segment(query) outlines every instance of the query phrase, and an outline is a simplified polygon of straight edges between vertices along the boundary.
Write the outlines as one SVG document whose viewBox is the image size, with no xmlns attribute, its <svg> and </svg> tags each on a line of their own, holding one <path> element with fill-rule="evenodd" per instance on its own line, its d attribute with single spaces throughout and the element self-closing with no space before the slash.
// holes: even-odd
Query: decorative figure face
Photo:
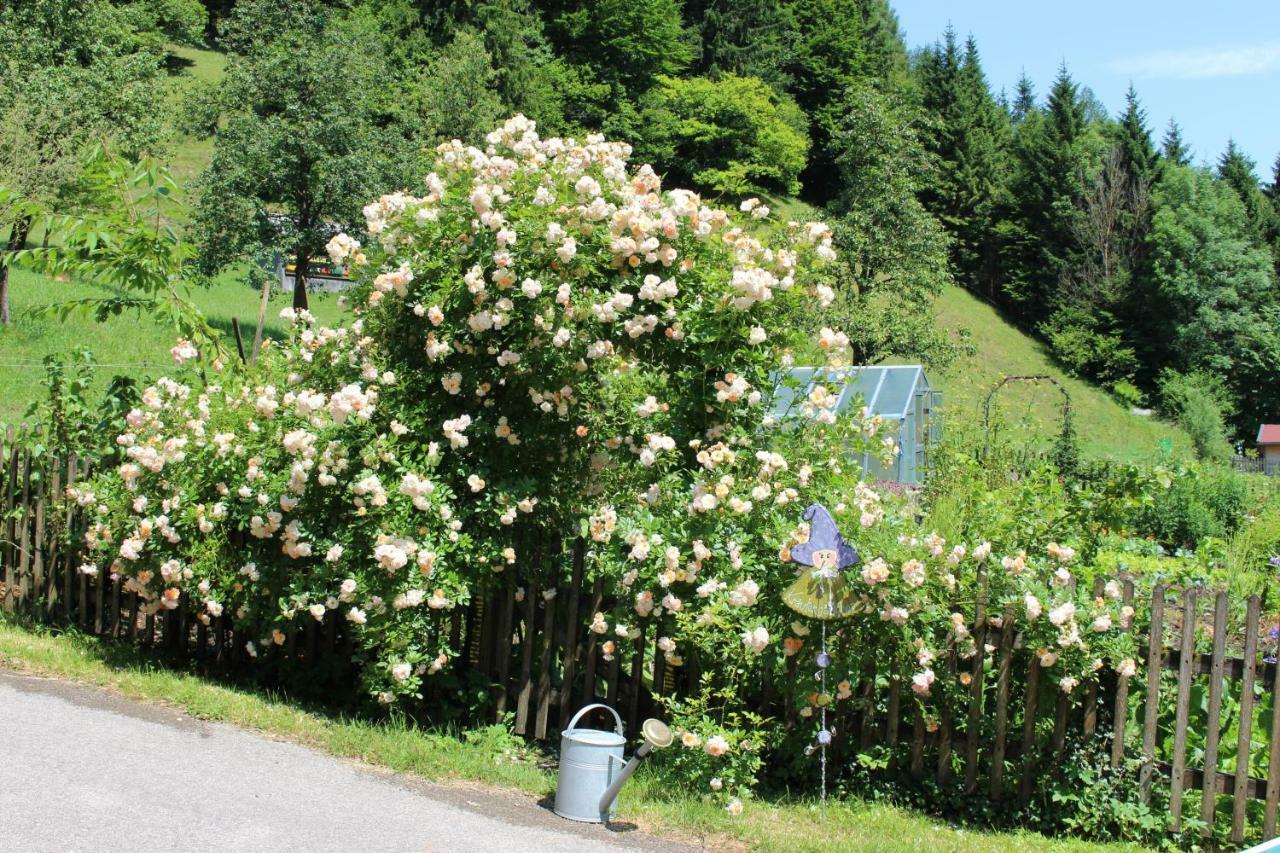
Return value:
<svg viewBox="0 0 1280 853">
<path fill-rule="evenodd" d="M 834 549 L 823 549 L 812 552 L 812 564 L 815 569 L 835 569 L 837 566 L 837 551 Z"/>
<path fill-rule="evenodd" d="M 783 601 L 793 610 L 807 617 L 822 620 L 846 618 L 857 612 L 860 605 L 858 598 L 842 576 L 842 571 L 856 564 L 858 560 L 857 552 L 843 540 L 828 510 L 819 503 L 807 508 L 803 517 L 810 525 L 809 540 L 791 549 L 791 557 L 794 562 L 811 568 L 800 576 L 783 594 Z"/>
</svg>

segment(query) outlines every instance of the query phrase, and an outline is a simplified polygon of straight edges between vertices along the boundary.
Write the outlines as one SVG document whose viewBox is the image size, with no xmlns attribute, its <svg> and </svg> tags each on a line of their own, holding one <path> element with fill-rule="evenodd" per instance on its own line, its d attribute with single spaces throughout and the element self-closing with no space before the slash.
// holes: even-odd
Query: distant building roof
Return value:
<svg viewBox="0 0 1280 853">
<path fill-rule="evenodd" d="M 1264 445 L 1280 444 L 1280 424 L 1261 424 L 1257 439 L 1257 444 Z"/>
</svg>

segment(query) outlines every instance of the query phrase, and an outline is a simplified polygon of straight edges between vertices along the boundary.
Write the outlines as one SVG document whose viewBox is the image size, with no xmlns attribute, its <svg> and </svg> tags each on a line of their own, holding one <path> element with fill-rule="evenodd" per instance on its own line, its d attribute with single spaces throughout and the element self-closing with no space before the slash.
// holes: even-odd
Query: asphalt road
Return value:
<svg viewBox="0 0 1280 853">
<path fill-rule="evenodd" d="M 225 725 L 205 723 L 167 709 L 135 703 L 101 691 L 0 671 L 0 851 L 320 851 L 589 851 L 694 849 L 644 835 L 625 825 L 609 829 L 563 821 L 543 805 L 521 795 L 433 784 L 361 767 L 292 744 L 275 741 Z"/>
</svg>

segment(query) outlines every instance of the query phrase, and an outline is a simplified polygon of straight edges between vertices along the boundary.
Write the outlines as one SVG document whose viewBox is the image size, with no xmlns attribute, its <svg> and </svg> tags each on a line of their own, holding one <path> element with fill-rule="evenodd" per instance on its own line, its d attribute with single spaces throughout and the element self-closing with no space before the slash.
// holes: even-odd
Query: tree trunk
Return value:
<svg viewBox="0 0 1280 853">
<path fill-rule="evenodd" d="M 9 290 L 9 266 L 0 263 L 0 325 L 8 326 L 11 322 L 11 316 Z M 25 248 L 25 244 L 32 222 L 30 217 L 21 217 L 13 224 L 6 248 L 9 253 Z"/>
<path fill-rule="evenodd" d="M 295 264 L 295 284 L 293 296 L 293 309 L 298 310 L 307 310 L 309 306 L 307 288 L 310 258 L 308 251 L 304 247 L 297 250 Z"/>
</svg>

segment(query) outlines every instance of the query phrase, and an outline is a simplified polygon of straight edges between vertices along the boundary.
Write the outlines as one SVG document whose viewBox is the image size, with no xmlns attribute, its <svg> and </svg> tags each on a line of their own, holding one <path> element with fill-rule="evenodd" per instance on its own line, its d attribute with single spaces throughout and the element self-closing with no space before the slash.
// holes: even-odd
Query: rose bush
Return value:
<svg viewBox="0 0 1280 853">
<path fill-rule="evenodd" d="M 836 415 L 836 383 L 816 385 L 782 422 L 771 415 L 777 371 L 796 361 L 842 366 L 849 340 L 820 321 L 835 296 L 824 277 L 833 255 L 830 231 L 820 223 L 778 223 L 752 198 L 731 214 L 628 163 L 629 146 L 600 139 L 540 139 L 530 121 L 518 116 L 490 135 L 484 149 L 445 143 L 420 195 L 391 193 L 366 207 L 366 233 L 333 237 L 329 254 L 361 275 L 350 323 L 330 330 L 297 313 L 289 341 L 267 349 L 257 366 L 196 390 L 191 380 L 163 379 L 147 390 L 118 440 L 122 462 L 75 492 L 94 519 L 86 538 L 95 556 L 83 569 L 121 575 L 152 611 L 175 607 L 185 594 L 206 621 L 231 612 L 255 655 L 301 621 L 348 623 L 367 695 L 388 706 L 430 698 L 434 676 L 453 668 L 447 614 L 495 584 L 534 581 L 544 590 L 558 578 L 557 543 L 580 531 L 589 544 L 588 571 L 605 579 L 611 608 L 588 616 L 607 657 L 647 629 L 670 668 L 694 665 L 700 674 L 690 693 L 668 707 L 685 747 L 663 760 L 736 811 L 757 781 L 764 751 L 782 744 L 787 732 L 755 709 L 762 683 L 788 696 L 799 717 L 854 700 L 851 689 L 873 661 L 900 674 L 926 712 L 966 687 L 937 663 L 953 647 L 962 659 L 974 653 L 973 603 L 980 573 L 990 577 L 991 614 L 1013 601 L 1043 664 L 1068 694 L 1099 665 L 1129 658 L 1121 628 L 1130 618 L 1111 593 L 1096 600 L 1072 592 L 1070 547 L 1010 542 L 951 544 L 916 528 L 910 511 L 861 480 L 857 458 L 897 452 L 880 419 L 854 408 Z M 797 577 L 789 549 L 809 536 L 800 512 L 812 501 L 826 502 L 864 557 L 845 577 L 860 595 L 856 615 L 831 627 L 831 692 L 814 691 L 815 627 L 785 610 L 779 594 Z M 197 355 L 185 341 L 173 350 L 180 363 Z"/>
</svg>

